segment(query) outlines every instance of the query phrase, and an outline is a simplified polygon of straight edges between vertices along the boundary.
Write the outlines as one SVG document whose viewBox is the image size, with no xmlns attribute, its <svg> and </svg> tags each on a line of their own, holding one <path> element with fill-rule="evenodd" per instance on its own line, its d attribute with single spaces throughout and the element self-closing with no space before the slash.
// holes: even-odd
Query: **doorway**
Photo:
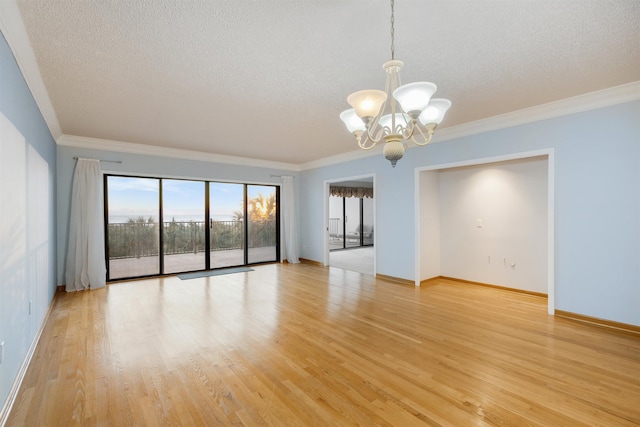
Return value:
<svg viewBox="0 0 640 427">
<path fill-rule="evenodd" d="M 366 274 L 375 275 L 375 216 L 374 175 L 351 177 L 325 182 L 325 222 L 327 231 L 325 241 L 325 265 Z"/>
</svg>

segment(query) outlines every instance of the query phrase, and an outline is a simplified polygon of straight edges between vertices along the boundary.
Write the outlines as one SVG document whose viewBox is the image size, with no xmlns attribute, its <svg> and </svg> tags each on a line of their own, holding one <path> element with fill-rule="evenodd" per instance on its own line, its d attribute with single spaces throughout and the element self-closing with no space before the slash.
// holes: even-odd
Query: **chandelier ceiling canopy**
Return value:
<svg viewBox="0 0 640 427">
<path fill-rule="evenodd" d="M 354 135 L 361 149 L 369 150 L 384 140 L 384 156 L 395 167 L 398 160 L 404 156 L 405 142 L 409 140 L 418 145 L 425 145 L 430 142 L 436 128 L 440 124 L 451 105 L 450 100 L 439 98 L 432 98 L 437 89 L 436 84 L 429 82 L 417 82 L 401 85 L 399 73 L 404 64 L 395 58 L 394 21 L 394 0 L 391 0 L 391 60 L 382 65 L 386 75 L 385 91 L 373 89 L 357 91 L 347 97 L 347 101 L 353 108 L 343 111 L 340 116 L 350 132 Z"/>
</svg>

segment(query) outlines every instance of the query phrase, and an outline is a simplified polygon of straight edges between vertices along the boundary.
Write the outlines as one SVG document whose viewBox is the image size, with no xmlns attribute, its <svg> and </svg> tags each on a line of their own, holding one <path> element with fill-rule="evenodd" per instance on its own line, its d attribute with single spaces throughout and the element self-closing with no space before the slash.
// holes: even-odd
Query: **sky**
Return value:
<svg viewBox="0 0 640 427">
<path fill-rule="evenodd" d="M 126 221 L 124 217 L 158 217 L 159 184 L 160 180 L 155 178 L 145 178 L 108 176 L 108 202 L 109 216 L 112 222 Z M 173 217 L 177 220 L 187 217 L 194 220 L 204 221 L 204 195 L 205 183 L 201 181 L 195 181 L 163 179 L 163 192 L 164 216 L 165 222 Z M 233 219 L 235 210 L 242 210 L 244 185 L 231 183 L 220 183 L 210 182 L 210 189 L 211 217 L 218 220 Z M 275 190 L 271 186 L 255 186 L 251 185 L 248 189 L 249 198 L 259 193 L 268 194 Z"/>
</svg>

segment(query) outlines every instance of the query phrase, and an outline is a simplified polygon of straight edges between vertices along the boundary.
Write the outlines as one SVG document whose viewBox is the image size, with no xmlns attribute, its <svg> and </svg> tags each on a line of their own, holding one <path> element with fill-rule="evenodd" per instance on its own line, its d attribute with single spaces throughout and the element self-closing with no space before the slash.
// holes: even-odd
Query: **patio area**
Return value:
<svg viewBox="0 0 640 427">
<path fill-rule="evenodd" d="M 159 256 L 147 256 L 146 257 L 114 259 L 109 260 L 109 276 L 110 280 L 159 274 Z M 164 270 L 165 274 L 205 270 L 205 252 L 168 255 L 164 256 Z M 235 249 L 233 250 L 211 251 L 211 269 L 244 265 L 244 249 Z M 249 249 L 249 264 L 255 263 L 276 261 L 276 246 L 271 246 Z"/>
</svg>

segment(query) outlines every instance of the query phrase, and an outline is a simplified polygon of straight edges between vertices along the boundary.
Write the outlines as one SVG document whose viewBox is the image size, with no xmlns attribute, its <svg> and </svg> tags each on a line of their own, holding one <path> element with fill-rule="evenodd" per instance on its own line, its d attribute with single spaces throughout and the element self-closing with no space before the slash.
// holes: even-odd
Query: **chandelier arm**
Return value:
<svg viewBox="0 0 640 427">
<path fill-rule="evenodd" d="M 380 112 L 373 120 L 370 125 L 365 132 L 369 140 L 376 144 L 382 141 L 384 136 L 384 128 L 379 123 L 382 116 L 382 112 L 386 109 L 386 100 L 381 108 Z"/>
<path fill-rule="evenodd" d="M 387 106 L 388 98 L 382 105 L 378 114 L 372 121 L 369 128 L 368 127 L 367 134 L 368 132 L 370 136 L 371 135 L 371 131 L 377 129 L 381 118 Z M 372 138 L 374 137 L 370 138 L 376 140 L 379 142 L 380 138 L 379 134 L 377 138 Z"/>
<path fill-rule="evenodd" d="M 379 143 L 383 140 L 384 132 L 384 128 L 380 126 L 376 126 L 375 128 L 370 128 L 367 133 L 369 139 L 375 143 Z M 370 132 L 373 130 L 373 133 Z"/>
<path fill-rule="evenodd" d="M 365 150 L 369 150 L 375 147 L 377 143 L 378 142 L 372 139 L 371 139 L 367 131 L 364 135 L 365 135 L 364 140 L 362 140 L 361 136 L 356 138 L 358 144 L 361 149 Z"/>
<path fill-rule="evenodd" d="M 411 138 L 414 143 L 419 146 L 424 146 L 430 143 L 433 135 L 433 131 L 428 129 L 427 130 L 427 135 L 423 132 L 421 127 L 417 123 L 413 128 L 417 129 L 420 134 L 425 142 L 424 143 L 418 142 L 415 138 Z"/>
<path fill-rule="evenodd" d="M 412 139 L 416 128 L 417 127 L 416 125 L 413 121 L 409 121 L 406 126 L 407 127 L 401 127 L 400 132 L 405 140 Z"/>
</svg>

